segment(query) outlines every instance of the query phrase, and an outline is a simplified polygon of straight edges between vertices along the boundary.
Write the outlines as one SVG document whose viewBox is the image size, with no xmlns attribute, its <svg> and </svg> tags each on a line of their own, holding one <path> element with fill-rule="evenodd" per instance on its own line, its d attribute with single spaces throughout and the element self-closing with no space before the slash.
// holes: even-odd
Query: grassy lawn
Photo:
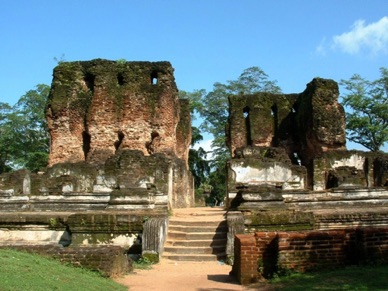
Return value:
<svg viewBox="0 0 388 291">
<path fill-rule="evenodd" d="M 96 272 L 91 271 L 62 264 L 60 262 L 42 257 L 38 255 L 29 254 L 12 250 L 6 250 L 2 249 L 0 252 L 0 290 L 91 290 L 127 290 L 125 287 L 102 276 Z"/>
<path fill-rule="evenodd" d="M 295 274 L 285 277 L 272 279 L 270 285 L 272 290 L 353 290 L 388 290 L 388 266 L 362 267 L 355 267 L 347 267 L 339 270 L 327 271 L 317 273 Z"/>
</svg>

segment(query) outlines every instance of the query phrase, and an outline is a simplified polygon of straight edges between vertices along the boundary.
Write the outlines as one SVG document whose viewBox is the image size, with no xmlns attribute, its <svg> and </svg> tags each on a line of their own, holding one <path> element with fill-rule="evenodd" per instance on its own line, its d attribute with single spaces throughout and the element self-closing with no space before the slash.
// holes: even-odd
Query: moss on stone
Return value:
<svg viewBox="0 0 388 291">
<path fill-rule="evenodd" d="M 142 256 L 144 259 L 152 264 L 158 263 L 159 261 L 159 254 L 152 252 L 143 252 Z"/>
<path fill-rule="evenodd" d="M 313 229 L 314 225 L 314 216 L 312 212 L 305 212 L 283 211 L 267 211 L 265 212 L 252 212 L 244 217 L 246 224 L 249 229 L 264 230 L 294 230 Z"/>
</svg>

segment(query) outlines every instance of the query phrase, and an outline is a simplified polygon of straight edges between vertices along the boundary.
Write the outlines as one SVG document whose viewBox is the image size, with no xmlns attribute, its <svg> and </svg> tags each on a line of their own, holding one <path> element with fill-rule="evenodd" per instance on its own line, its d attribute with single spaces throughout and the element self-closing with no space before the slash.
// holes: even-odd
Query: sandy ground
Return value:
<svg viewBox="0 0 388 291">
<path fill-rule="evenodd" d="M 218 262 L 178 262 L 167 260 L 162 260 L 159 264 L 155 265 L 149 270 L 137 270 L 133 273 L 121 278 L 117 278 L 116 281 L 128 287 L 130 291 L 151 290 L 175 290 L 173 291 L 194 290 L 198 291 L 207 290 L 248 290 L 237 283 L 234 277 L 229 276 L 231 266 Z"/>
</svg>

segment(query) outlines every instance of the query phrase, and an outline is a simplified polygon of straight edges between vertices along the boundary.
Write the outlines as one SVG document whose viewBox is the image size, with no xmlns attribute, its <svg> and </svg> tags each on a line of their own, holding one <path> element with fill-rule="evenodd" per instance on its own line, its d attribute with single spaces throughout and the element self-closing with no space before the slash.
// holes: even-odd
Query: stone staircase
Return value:
<svg viewBox="0 0 388 291">
<path fill-rule="evenodd" d="M 224 260 L 226 257 L 225 251 L 227 239 L 227 223 L 223 216 L 225 212 L 222 208 L 212 208 L 209 207 L 205 208 L 175 209 L 174 214 L 169 220 L 168 234 L 164 249 L 163 258 L 178 261 L 207 261 Z"/>
</svg>

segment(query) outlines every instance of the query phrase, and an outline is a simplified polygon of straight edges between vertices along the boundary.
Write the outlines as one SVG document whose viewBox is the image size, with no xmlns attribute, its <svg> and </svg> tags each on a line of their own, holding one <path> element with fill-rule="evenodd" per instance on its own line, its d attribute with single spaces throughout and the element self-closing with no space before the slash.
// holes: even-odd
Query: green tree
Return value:
<svg viewBox="0 0 388 291">
<path fill-rule="evenodd" d="M 15 148 L 11 146 L 12 141 L 12 137 L 13 127 L 11 123 L 9 118 L 12 111 L 12 107 L 6 103 L 0 103 L 0 173 L 7 172 L 12 169 L 9 164 L 10 160 L 14 154 Z"/>
<path fill-rule="evenodd" d="M 0 108 L 0 130 L 1 134 L 0 141 L 0 172 L 8 171 L 12 168 L 19 168 L 24 167 L 32 171 L 36 171 L 47 165 L 49 146 L 49 139 L 45 115 L 45 107 L 50 88 L 48 85 L 38 84 L 35 89 L 26 92 L 12 108 L 7 103 L 1 103 Z"/>
<path fill-rule="evenodd" d="M 388 68 L 380 68 L 381 78 L 374 81 L 369 81 L 356 74 L 352 76 L 349 80 L 341 80 L 341 84 L 349 93 L 342 95 L 342 103 L 346 109 L 346 127 L 347 137 L 349 140 L 362 145 L 373 152 L 379 151 L 382 146 L 388 141 Z"/>
<path fill-rule="evenodd" d="M 205 183 L 210 172 L 210 167 L 209 162 L 207 159 L 207 153 L 201 146 L 197 149 L 191 148 L 189 151 L 189 167 L 193 175 L 195 188 L 198 189 L 201 185 Z M 203 139 L 202 135 L 197 127 L 192 127 L 192 139 L 191 146 L 194 146 L 198 142 Z"/>
<path fill-rule="evenodd" d="M 206 183 L 207 178 L 210 172 L 209 162 L 207 159 L 207 152 L 201 147 L 194 149 L 193 146 L 203 139 L 203 138 L 198 127 L 192 126 L 192 134 L 191 147 L 192 147 L 189 151 L 189 167 L 193 175 L 196 192 L 200 197 L 203 193 L 200 191 Z M 179 97 L 182 99 L 187 99 L 190 101 L 190 105 L 191 121 L 195 120 L 198 113 L 198 109 L 201 105 L 201 98 L 203 94 L 204 90 L 197 90 L 189 93 L 185 91 L 179 91 Z"/>
</svg>

